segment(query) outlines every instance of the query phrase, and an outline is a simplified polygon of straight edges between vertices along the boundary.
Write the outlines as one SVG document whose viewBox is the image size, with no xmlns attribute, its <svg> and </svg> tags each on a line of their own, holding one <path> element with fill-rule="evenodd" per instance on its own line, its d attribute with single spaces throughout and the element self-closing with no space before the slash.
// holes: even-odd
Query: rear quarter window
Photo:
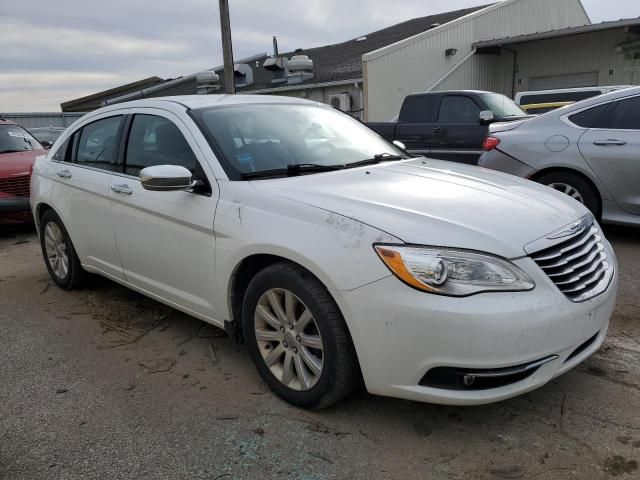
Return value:
<svg viewBox="0 0 640 480">
<path fill-rule="evenodd" d="M 587 128 L 591 128 L 595 126 L 599 118 L 606 112 L 610 105 L 611 104 L 603 104 L 583 111 L 572 115 L 568 118 L 571 122 L 580 127 Z"/>
</svg>

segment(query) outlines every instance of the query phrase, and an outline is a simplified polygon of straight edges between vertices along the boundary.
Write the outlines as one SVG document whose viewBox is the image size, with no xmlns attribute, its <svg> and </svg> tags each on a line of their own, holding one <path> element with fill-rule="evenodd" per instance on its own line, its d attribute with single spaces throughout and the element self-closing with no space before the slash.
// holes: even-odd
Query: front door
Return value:
<svg viewBox="0 0 640 480">
<path fill-rule="evenodd" d="M 621 100 L 612 106 L 597 122 L 597 128 L 590 129 L 582 135 L 579 141 L 579 147 L 580 151 L 589 165 L 604 184 L 620 208 L 630 214 L 640 215 L 640 96 Z"/>
<path fill-rule="evenodd" d="M 480 124 L 479 114 L 482 110 L 472 97 L 462 95 L 445 95 L 442 99 L 437 119 L 437 126 L 441 132 L 438 142 L 432 147 L 430 157 L 435 158 L 469 164 L 476 165 L 479 158 L 482 153 L 482 145 L 488 131 L 488 126 Z"/>
<path fill-rule="evenodd" d="M 76 130 L 69 139 L 54 155 L 47 174 L 55 181 L 52 191 L 53 203 L 58 206 L 58 211 L 83 265 L 94 268 L 107 275 L 119 279 L 124 279 L 122 266 L 114 238 L 110 202 L 110 189 L 112 173 L 118 170 L 118 141 L 124 122 L 125 115 L 111 112 L 106 116 L 84 125 Z"/>
<path fill-rule="evenodd" d="M 111 194 L 115 236 L 122 261 L 126 280 L 133 285 L 147 292 L 161 297 L 196 314 L 219 319 L 219 314 L 213 306 L 215 238 L 212 231 L 218 194 L 217 185 L 204 157 L 188 129 L 178 117 L 167 112 L 141 108 L 132 110 L 133 116 L 128 129 L 124 159 L 124 173 L 113 177 L 111 181 Z M 180 165 L 190 170 L 200 185 L 189 191 L 146 191 L 139 182 L 139 173 L 143 168 L 154 165 Z"/>
</svg>

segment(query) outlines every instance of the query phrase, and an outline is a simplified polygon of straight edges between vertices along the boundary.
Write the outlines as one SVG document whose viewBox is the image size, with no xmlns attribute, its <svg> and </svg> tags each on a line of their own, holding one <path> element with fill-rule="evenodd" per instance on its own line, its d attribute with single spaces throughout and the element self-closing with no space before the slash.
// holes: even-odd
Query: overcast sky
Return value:
<svg viewBox="0 0 640 480">
<path fill-rule="evenodd" d="M 153 75 L 169 78 L 193 73 L 222 63 L 217 0 L 22 0 L 18 2 L 0 0 L 0 112 L 23 111 L 59 111 L 59 103 Z M 271 37 L 277 34 L 281 52 L 339 42 L 412 18 L 488 3 L 492 0 L 230 0 L 235 59 L 271 50 Z M 593 22 L 640 16 L 640 0 L 582 0 Z"/>
</svg>

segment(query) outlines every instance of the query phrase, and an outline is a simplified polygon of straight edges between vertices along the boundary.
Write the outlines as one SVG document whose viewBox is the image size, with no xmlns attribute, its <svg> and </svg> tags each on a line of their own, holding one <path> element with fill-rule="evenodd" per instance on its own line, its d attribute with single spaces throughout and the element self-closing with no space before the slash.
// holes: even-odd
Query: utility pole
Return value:
<svg viewBox="0 0 640 480">
<path fill-rule="evenodd" d="M 225 92 L 228 94 L 235 94 L 235 89 L 234 66 L 232 44 L 230 21 L 228 0 L 219 0 L 220 19 L 224 65 L 224 76 Z"/>
</svg>

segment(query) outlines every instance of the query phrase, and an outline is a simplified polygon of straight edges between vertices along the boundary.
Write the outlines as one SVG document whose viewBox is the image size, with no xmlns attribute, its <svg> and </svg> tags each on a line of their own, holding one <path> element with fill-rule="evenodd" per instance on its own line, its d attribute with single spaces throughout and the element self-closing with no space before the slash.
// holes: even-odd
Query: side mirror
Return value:
<svg viewBox="0 0 640 480">
<path fill-rule="evenodd" d="M 195 186 L 195 182 L 192 181 L 192 173 L 184 167 L 175 165 L 158 165 L 145 168 L 140 172 L 139 176 L 142 187 L 146 190 L 153 191 L 176 191 L 189 189 Z"/>
<path fill-rule="evenodd" d="M 45 140 L 40 142 L 41 146 L 46 150 L 49 150 L 53 145 L 54 144 L 50 141 Z"/>
<path fill-rule="evenodd" d="M 495 120 L 495 116 L 493 112 L 489 110 L 484 110 L 479 113 L 479 120 L 481 125 L 487 125 L 491 123 Z"/>
<path fill-rule="evenodd" d="M 394 139 L 393 144 L 402 150 L 406 150 L 406 145 L 402 142 Z"/>
</svg>

